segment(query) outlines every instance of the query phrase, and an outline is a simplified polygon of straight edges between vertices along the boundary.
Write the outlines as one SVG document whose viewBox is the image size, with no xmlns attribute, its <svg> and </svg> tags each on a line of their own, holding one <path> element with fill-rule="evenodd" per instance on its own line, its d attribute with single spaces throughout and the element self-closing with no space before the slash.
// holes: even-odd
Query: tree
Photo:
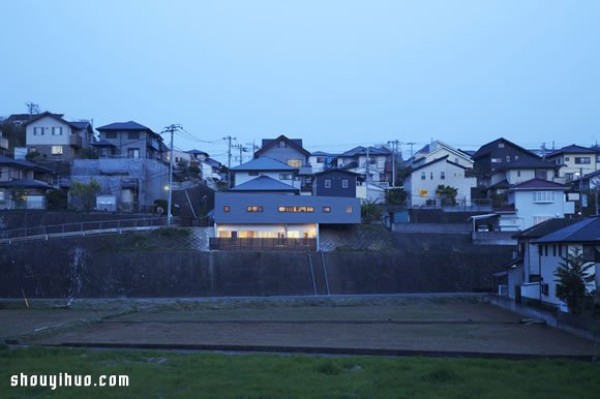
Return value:
<svg viewBox="0 0 600 399">
<path fill-rule="evenodd" d="M 92 178 L 89 183 L 73 182 L 71 189 L 71 195 L 76 198 L 80 201 L 85 211 L 91 211 L 95 206 L 96 195 L 101 191 L 100 185 L 96 180 Z"/>
<path fill-rule="evenodd" d="M 377 204 L 371 201 L 365 201 L 361 206 L 361 215 L 363 223 L 372 223 L 370 222 L 381 220 L 383 213 L 382 208 Z"/>
<path fill-rule="evenodd" d="M 402 205 L 405 201 L 407 196 L 407 192 L 402 188 L 390 188 L 386 190 L 386 204 Z"/>
<path fill-rule="evenodd" d="M 579 247 L 573 247 L 570 252 L 560 259 L 562 260 L 554 274 L 556 283 L 556 296 L 561 300 L 567 303 L 570 312 L 576 314 L 581 312 L 583 301 L 586 295 L 586 284 L 594 280 L 594 274 L 590 273 L 590 269 L 594 267 L 594 263 L 586 261 L 584 258 L 582 249 Z"/>
<path fill-rule="evenodd" d="M 67 196 L 65 192 L 61 190 L 53 189 L 55 190 L 50 190 L 46 192 L 46 198 L 47 210 L 67 210 L 68 201 Z"/>
<path fill-rule="evenodd" d="M 440 198 L 442 206 L 447 205 L 456 206 L 456 197 L 458 193 L 458 189 L 450 186 L 444 185 L 438 185 L 436 191 L 436 195 Z"/>
</svg>

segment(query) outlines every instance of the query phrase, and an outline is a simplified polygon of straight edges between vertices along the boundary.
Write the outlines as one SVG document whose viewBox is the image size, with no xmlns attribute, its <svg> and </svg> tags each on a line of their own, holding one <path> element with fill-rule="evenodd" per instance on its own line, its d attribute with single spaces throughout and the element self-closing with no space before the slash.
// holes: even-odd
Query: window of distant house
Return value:
<svg viewBox="0 0 600 399">
<path fill-rule="evenodd" d="M 434 176 L 433 172 L 430 172 L 430 180 L 433 180 Z"/>
<path fill-rule="evenodd" d="M 324 163 L 325 161 L 325 157 L 321 156 L 317 157 L 316 158 L 316 162 L 319 163 Z"/>
<path fill-rule="evenodd" d="M 501 163 L 502 161 L 502 159 L 500 158 L 491 158 L 491 163 Z"/>
<path fill-rule="evenodd" d="M 5 190 L 0 190 L 0 202 L 4 202 L 5 200 Z"/>
<path fill-rule="evenodd" d="M 507 155 L 506 158 L 506 162 L 510 162 L 510 155 Z"/>
<path fill-rule="evenodd" d="M 40 135 L 44 135 L 44 128 L 42 127 L 34 127 L 34 128 L 33 132 L 34 136 Z"/>
<path fill-rule="evenodd" d="M 565 173 L 566 182 L 567 181 L 572 181 L 574 178 L 574 173 Z"/>
<path fill-rule="evenodd" d="M 278 144 L 278 145 L 280 148 L 284 148 L 286 147 L 286 143 L 284 141 L 280 141 Z"/>
<path fill-rule="evenodd" d="M 342 188 L 347 188 L 349 187 L 349 183 L 348 179 L 342 179 Z"/>
<path fill-rule="evenodd" d="M 36 147 L 29 147 L 28 150 L 29 153 L 33 153 L 37 151 Z"/>
<path fill-rule="evenodd" d="M 590 157 L 575 157 L 575 164 L 590 164 L 591 162 L 591 161 Z"/>
<path fill-rule="evenodd" d="M 64 134 L 62 132 L 62 127 L 52 127 L 52 135 L 60 135 Z"/>
<path fill-rule="evenodd" d="M 230 212 L 230 206 L 226 205 L 223 207 L 223 211 L 227 213 L 228 212 Z"/>
<path fill-rule="evenodd" d="M 134 159 L 140 158 L 140 150 L 137 148 L 129 148 L 127 151 L 127 157 L 130 158 L 136 158 Z"/>
<path fill-rule="evenodd" d="M 440 178 L 441 180 L 445 180 L 445 171 L 441 171 L 440 174 Z"/>
<path fill-rule="evenodd" d="M 258 171 L 249 171 L 248 174 L 250 176 L 258 176 L 259 172 L 258 174 Z"/>
<path fill-rule="evenodd" d="M 517 176 L 520 177 L 521 176 L 521 172 L 519 169 L 517 172 Z"/>
<path fill-rule="evenodd" d="M 519 158 L 519 156 L 517 155 L 516 156 L 515 154 L 514 159 L 516 162 Z"/>
<path fill-rule="evenodd" d="M 498 148 L 504 148 L 505 146 L 506 145 L 502 142 L 501 142 L 499 143 L 498 144 Z"/>
<path fill-rule="evenodd" d="M 353 207 L 351 206 L 347 206 L 346 209 L 346 213 L 352 213 L 353 211 Z"/>
<path fill-rule="evenodd" d="M 533 193 L 534 195 L 534 202 L 541 203 L 547 203 L 554 202 L 554 192 L 552 191 L 538 191 Z"/>
<path fill-rule="evenodd" d="M 54 155 L 62 155 L 63 153 L 63 146 L 51 146 L 51 154 Z"/>
<path fill-rule="evenodd" d="M 427 173 L 423 172 L 421 174 L 421 180 L 426 180 L 426 174 Z"/>
<path fill-rule="evenodd" d="M 140 137 L 140 133 L 136 131 L 137 132 L 128 132 L 128 139 L 131 140 L 138 140 Z"/>
<path fill-rule="evenodd" d="M 108 156 L 108 152 L 107 148 L 100 148 L 99 155 L 103 157 L 104 157 Z"/>
<path fill-rule="evenodd" d="M 282 180 L 291 180 L 293 179 L 293 175 L 290 173 L 283 173 L 279 174 L 279 179 Z"/>
<path fill-rule="evenodd" d="M 287 161 L 287 163 L 290 167 L 297 168 L 301 168 L 302 166 L 302 160 L 296 159 L 291 159 Z"/>
<path fill-rule="evenodd" d="M 565 158 L 565 162 L 566 162 L 570 161 L 570 157 L 565 157 L 564 160 Z"/>
<path fill-rule="evenodd" d="M 263 212 L 263 207 L 261 206 L 247 206 L 246 211 L 249 212 Z"/>
<path fill-rule="evenodd" d="M 117 137 L 117 133 L 115 132 L 106 132 L 105 134 L 105 138 L 108 139 L 116 139 Z"/>
<path fill-rule="evenodd" d="M 331 188 L 331 179 L 325 179 L 324 183 L 324 187 L 327 188 Z"/>
<path fill-rule="evenodd" d="M 326 213 L 330 213 L 331 211 L 331 207 L 329 206 L 323 206 L 323 212 Z"/>
<path fill-rule="evenodd" d="M 596 155 L 596 162 L 600 162 L 600 155 Z"/>
</svg>

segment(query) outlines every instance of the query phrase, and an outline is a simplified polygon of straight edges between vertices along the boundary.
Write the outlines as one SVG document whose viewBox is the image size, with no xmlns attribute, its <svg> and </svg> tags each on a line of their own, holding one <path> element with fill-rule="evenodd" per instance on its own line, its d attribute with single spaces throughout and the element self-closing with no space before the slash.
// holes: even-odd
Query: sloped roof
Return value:
<svg viewBox="0 0 600 399">
<path fill-rule="evenodd" d="M 506 189 L 510 187 L 510 185 L 506 179 L 504 179 L 494 184 L 487 187 L 487 190 L 500 189 Z"/>
<path fill-rule="evenodd" d="M 572 144 L 572 145 L 567 146 L 552 152 L 551 153 L 546 156 L 550 158 L 563 154 L 594 154 L 598 152 L 593 149 Z"/>
<path fill-rule="evenodd" d="M 557 230 L 534 241 L 535 244 L 552 243 L 600 243 L 600 217 L 596 216 L 581 220 L 575 223 Z"/>
<path fill-rule="evenodd" d="M 103 147 L 116 147 L 116 145 L 104 139 L 101 139 L 91 144 L 92 146 Z"/>
<path fill-rule="evenodd" d="M 360 155 L 367 155 L 367 147 L 362 146 L 358 146 L 341 154 L 337 157 L 354 157 Z M 368 151 L 370 156 L 381 155 L 390 155 L 391 153 L 390 149 L 373 147 L 368 147 Z"/>
<path fill-rule="evenodd" d="M 55 114 L 48 111 L 46 111 L 31 117 L 30 119 L 23 123 L 24 126 L 28 125 L 32 123 L 45 117 L 50 117 L 66 124 L 69 124 L 69 122 L 63 119 L 64 114 Z"/>
<path fill-rule="evenodd" d="M 236 186 L 230 189 L 229 191 L 251 191 L 262 192 L 267 191 L 274 192 L 272 191 L 285 192 L 298 192 L 299 189 L 267 176 L 260 176 L 256 178 L 249 181 Z"/>
<path fill-rule="evenodd" d="M 34 170 L 42 172 L 51 173 L 51 170 L 42 166 L 32 162 L 24 159 L 15 159 L 0 155 L 0 165 L 4 165 L 17 167 L 21 169 L 30 170 Z"/>
<path fill-rule="evenodd" d="M 300 152 L 306 156 L 310 156 L 310 152 L 303 148 L 302 139 L 291 139 L 283 135 L 281 135 L 274 139 L 263 139 L 261 148 L 255 152 L 255 157 L 260 157 L 263 153 L 276 146 L 278 142 L 282 141 L 286 142 L 286 144 Z"/>
<path fill-rule="evenodd" d="M 512 147 L 532 156 L 532 157 L 539 158 L 537 155 L 526 149 L 502 137 L 489 143 L 485 144 L 476 151 L 472 156 L 473 159 L 488 155 L 495 149 L 498 148 L 499 142 L 503 142 L 506 145 L 512 146 Z"/>
<path fill-rule="evenodd" d="M 73 127 L 78 130 L 85 130 L 89 128 L 91 129 L 91 123 L 86 121 L 76 121 L 72 122 L 69 122 L 69 124 Z"/>
<path fill-rule="evenodd" d="M 552 218 L 540 223 L 535 225 L 512 236 L 512 237 L 517 239 L 522 238 L 539 238 L 545 236 L 565 227 L 569 226 L 582 220 L 581 218 L 570 218 Z"/>
<path fill-rule="evenodd" d="M 30 179 L 15 179 L 13 180 L 0 182 L 0 187 L 4 187 L 11 188 L 15 187 L 22 188 L 31 188 L 50 189 L 54 188 L 46 182 Z"/>
<path fill-rule="evenodd" d="M 360 174 L 347 170 L 335 168 L 333 169 L 329 169 L 316 173 L 315 172 L 315 176 L 321 176 L 330 174 L 335 173 L 340 173 L 345 174 L 351 176 L 360 176 Z"/>
<path fill-rule="evenodd" d="M 127 122 L 117 122 L 106 125 L 97 128 L 95 129 L 99 131 L 110 130 L 124 130 L 122 131 L 135 130 L 152 131 L 151 129 L 134 121 L 129 121 Z"/>
<path fill-rule="evenodd" d="M 505 163 L 497 169 L 500 171 L 519 169 L 557 169 L 559 166 L 555 164 L 548 162 L 538 158 L 533 158 L 528 157 L 524 158 L 521 158 L 517 160 Z"/>
<path fill-rule="evenodd" d="M 445 156 L 438 158 L 435 159 L 427 163 L 418 166 L 412 169 L 411 172 L 414 172 L 427 167 L 434 164 L 442 161 L 446 161 L 446 163 L 447 163 L 465 170 L 469 168 L 454 162 L 448 160 L 449 156 L 450 155 L 445 155 Z"/>
<path fill-rule="evenodd" d="M 309 154 L 312 156 L 335 156 L 335 154 L 328 153 L 321 151 L 316 151 Z"/>
<path fill-rule="evenodd" d="M 541 190 L 561 190 L 565 191 L 569 189 L 567 186 L 557 183 L 542 179 L 537 179 L 536 178 L 517 184 L 512 187 L 513 190 L 528 190 L 532 189 Z"/>
<path fill-rule="evenodd" d="M 259 157 L 253 159 L 250 161 L 238 166 L 231 168 L 232 171 L 269 171 L 267 170 L 276 171 L 295 171 L 296 169 L 284 163 L 269 157 Z"/>
<path fill-rule="evenodd" d="M 189 150 L 185 152 L 192 155 L 206 155 L 204 156 L 209 157 L 209 154 L 203 151 L 202 151 L 195 149 L 191 149 L 193 150 Z"/>
</svg>

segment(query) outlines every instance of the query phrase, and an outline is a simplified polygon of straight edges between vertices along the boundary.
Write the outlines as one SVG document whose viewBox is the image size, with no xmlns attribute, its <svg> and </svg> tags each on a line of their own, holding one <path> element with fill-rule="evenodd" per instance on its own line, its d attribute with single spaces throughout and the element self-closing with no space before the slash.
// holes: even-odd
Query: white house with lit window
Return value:
<svg viewBox="0 0 600 399">
<path fill-rule="evenodd" d="M 579 179 L 584 176 L 597 170 L 600 166 L 600 160 L 596 150 L 580 146 L 574 144 L 555 151 L 547 155 L 546 159 L 558 166 L 558 179 L 564 183 Z"/>
<path fill-rule="evenodd" d="M 24 123 L 26 134 L 26 145 L 29 152 L 38 152 L 43 159 L 62 160 L 70 160 L 79 157 L 83 150 L 90 147 L 94 139 L 92 125 L 88 121 L 74 122 L 70 122 L 63 119 L 63 114 L 55 114 L 48 112 L 44 112 L 30 119 Z"/>
<path fill-rule="evenodd" d="M 241 165 L 231 168 L 232 179 L 234 187 L 244 184 L 261 176 L 265 176 L 295 188 L 299 189 L 301 183 L 298 177 L 298 169 L 280 161 L 266 156 L 261 156 Z"/>
</svg>

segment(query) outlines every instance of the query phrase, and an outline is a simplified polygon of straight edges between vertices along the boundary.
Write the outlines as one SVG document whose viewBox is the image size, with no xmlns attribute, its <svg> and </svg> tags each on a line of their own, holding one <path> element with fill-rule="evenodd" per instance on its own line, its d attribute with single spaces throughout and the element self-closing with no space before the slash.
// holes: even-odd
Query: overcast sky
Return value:
<svg viewBox="0 0 600 399">
<path fill-rule="evenodd" d="M 226 146 L 223 136 L 232 135 L 244 144 L 284 134 L 292 138 L 302 138 L 308 151 L 345 151 L 357 145 L 373 145 L 395 140 L 415 143 L 415 149 L 435 138 L 469 150 L 502 136 L 529 148 L 562 146 L 574 143 L 590 146 L 600 138 L 600 1 L 506 0 L 333 1 L 325 0 L 170 1 L 135 0 L 4 0 L 0 2 L 0 115 L 26 112 L 25 102 L 35 102 L 44 110 L 61 113 L 69 120 L 93 119 L 95 127 L 114 122 L 134 120 L 158 132 L 171 123 L 180 123 L 187 131 L 175 136 L 175 148 L 204 150 L 222 161 Z"/>
</svg>

